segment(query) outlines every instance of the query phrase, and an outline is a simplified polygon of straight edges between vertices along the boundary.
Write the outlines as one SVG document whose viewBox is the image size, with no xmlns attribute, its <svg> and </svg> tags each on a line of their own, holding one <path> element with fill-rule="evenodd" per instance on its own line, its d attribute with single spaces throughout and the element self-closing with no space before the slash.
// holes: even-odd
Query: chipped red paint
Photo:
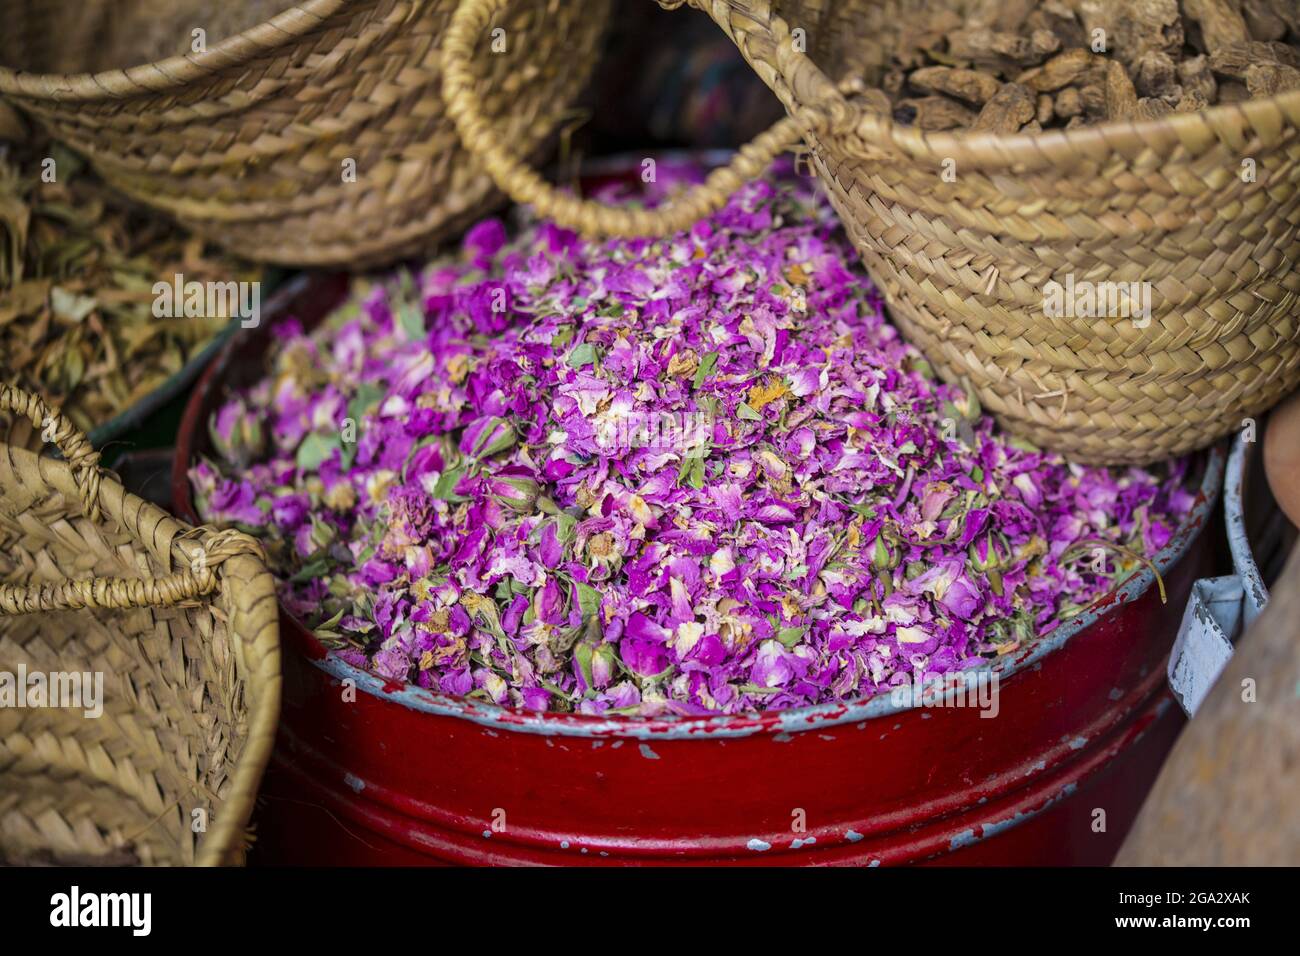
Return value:
<svg viewBox="0 0 1300 956">
<path fill-rule="evenodd" d="M 760 715 L 689 719 L 606 719 L 516 712 L 382 681 L 340 664 L 298 622 L 282 614 L 284 701 L 280 733 L 257 813 L 256 861 L 274 864 L 900 864 L 1107 864 L 1117 850 L 1184 720 L 1165 687 L 1165 662 L 1193 580 L 1212 571 L 1211 541 L 1200 533 L 1221 481 L 1223 454 L 1211 451 L 1197 512 L 1164 557 L 1168 603 L 1161 605 L 1157 588 L 1133 582 L 1087 615 L 1001 662 L 999 716 L 988 720 L 971 708 L 892 708 L 887 700 Z M 195 521 L 185 471 L 193 455 L 207 450 L 206 422 L 226 383 L 257 375 L 268 327 L 291 312 L 309 326 L 338 304 L 347 285 L 340 276 L 292 282 L 275 301 L 261 330 L 238 337 L 209 368 L 189 403 L 178 441 L 172 500 L 183 516 Z M 344 694 L 343 680 L 355 680 L 355 694 Z"/>
<path fill-rule="evenodd" d="M 1184 720 L 1164 689 L 1163 658 L 1179 612 L 1148 594 L 1105 618 L 1002 686 L 999 719 L 983 720 L 974 709 L 913 710 L 806 730 L 780 729 L 768 721 L 749 737 L 568 736 L 521 732 L 522 714 L 492 726 L 414 709 L 401 702 L 361 690 L 346 704 L 338 681 L 296 654 L 285 655 L 285 716 L 258 818 L 258 860 L 279 863 L 655 864 L 675 863 L 1109 863 Z M 1171 592 L 1186 593 L 1195 560 L 1170 575 Z M 793 813 L 804 810 L 807 832 L 791 832 Z M 1106 810 L 1105 832 L 1094 832 L 1094 807 Z M 492 829 L 497 810 L 505 810 L 505 832 Z M 665 731 L 641 725 L 641 734 Z"/>
</svg>

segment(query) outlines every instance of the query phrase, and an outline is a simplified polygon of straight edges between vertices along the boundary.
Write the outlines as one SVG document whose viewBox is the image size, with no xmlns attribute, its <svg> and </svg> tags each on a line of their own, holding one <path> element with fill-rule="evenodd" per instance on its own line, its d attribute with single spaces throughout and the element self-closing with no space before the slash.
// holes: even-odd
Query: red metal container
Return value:
<svg viewBox="0 0 1300 956">
<path fill-rule="evenodd" d="M 285 677 L 282 726 L 257 816 L 257 859 L 266 864 L 888 864 L 925 862 L 971 864 L 1107 864 L 1115 854 L 1184 720 L 1165 684 L 1165 662 L 1193 580 L 1210 570 L 1209 538 L 1201 535 L 1222 482 L 1223 452 L 1206 453 L 1195 513 L 1155 560 L 1169 597 L 1163 605 L 1150 570 L 1134 576 L 1102 605 L 998 664 L 997 718 L 987 719 L 978 708 L 904 706 L 887 697 L 762 715 L 664 719 L 612 718 L 524 713 L 378 679 L 329 656 L 300 622 L 282 614 Z M 340 302 L 347 284 L 340 276 L 295 280 L 278 297 L 261 329 L 236 338 L 204 375 L 187 408 L 177 447 L 173 501 L 184 517 L 195 520 L 185 471 L 193 456 L 208 449 L 206 421 L 227 389 L 259 374 L 269 325 L 291 313 L 310 326 Z"/>
</svg>

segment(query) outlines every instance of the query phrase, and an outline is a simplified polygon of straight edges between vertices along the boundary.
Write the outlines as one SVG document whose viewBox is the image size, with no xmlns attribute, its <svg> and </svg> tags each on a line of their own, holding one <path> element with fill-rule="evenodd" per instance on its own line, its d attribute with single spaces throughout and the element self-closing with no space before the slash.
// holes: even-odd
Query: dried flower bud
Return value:
<svg viewBox="0 0 1300 956">
<path fill-rule="evenodd" d="M 516 435 L 510 423 L 501 418 L 493 416 L 480 419 L 467 427 L 463 434 L 460 447 L 463 452 L 471 457 L 479 459 L 490 457 L 514 446 L 516 442 Z"/>
<path fill-rule="evenodd" d="M 316 551 L 325 551 L 337 538 L 337 532 L 333 525 L 313 516 L 311 522 L 310 541 Z"/>
<path fill-rule="evenodd" d="M 210 419 L 209 430 L 215 451 L 226 461 L 240 468 L 246 468 L 265 451 L 266 437 L 259 417 L 251 413 L 242 398 L 235 398 L 222 406 Z"/>
<path fill-rule="evenodd" d="M 534 512 L 541 492 L 541 487 L 536 478 L 526 474 L 498 474 L 486 478 L 488 493 L 504 506 L 525 514 Z"/>
<path fill-rule="evenodd" d="M 872 568 L 877 571 L 887 571 L 897 567 L 901 559 L 897 548 L 887 544 L 883 534 L 877 536 L 872 553 L 871 564 Z"/>
</svg>

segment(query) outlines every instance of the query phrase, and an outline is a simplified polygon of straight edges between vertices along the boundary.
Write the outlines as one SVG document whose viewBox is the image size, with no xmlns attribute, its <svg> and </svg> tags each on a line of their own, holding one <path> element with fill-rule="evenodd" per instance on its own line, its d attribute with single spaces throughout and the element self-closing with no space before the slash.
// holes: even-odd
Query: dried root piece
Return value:
<svg viewBox="0 0 1300 956">
<path fill-rule="evenodd" d="M 1084 108 L 1079 88 L 1068 87 L 1056 94 L 1053 107 L 1054 114 L 1063 119 L 1070 119 L 1078 117 L 1084 112 Z"/>
<path fill-rule="evenodd" d="M 1038 29 L 1031 31 L 1030 38 L 1031 50 L 1036 60 L 1040 60 L 1045 57 L 1058 51 L 1061 47 L 1060 40 L 1049 30 Z"/>
<path fill-rule="evenodd" d="M 1277 63 L 1257 63 L 1247 69 L 1245 75 L 1247 89 L 1251 97 L 1263 97 L 1272 96 L 1285 91 L 1300 88 L 1300 71 L 1291 66 Z"/>
<path fill-rule="evenodd" d="M 1043 64 L 1023 72 L 1016 78 L 1016 82 L 1026 86 L 1037 92 L 1048 92 L 1060 89 L 1073 83 L 1084 75 L 1101 68 L 1105 61 L 1100 57 L 1083 48 L 1071 48 L 1053 57 Z"/>
<path fill-rule="evenodd" d="M 940 66 L 917 69 L 908 77 L 912 85 L 926 91 L 948 94 L 971 104 L 983 105 L 998 91 L 1000 84 L 994 76 L 978 71 Z"/>
<path fill-rule="evenodd" d="M 1133 115 L 1133 119 L 1151 119 L 1166 115 L 1173 111 L 1173 107 L 1163 99 L 1152 97 L 1143 97 L 1138 99 Z"/>
<path fill-rule="evenodd" d="M 1107 119 L 1120 119 L 1133 117 L 1138 112 L 1138 99 L 1134 86 L 1122 64 L 1118 61 L 1113 60 L 1107 63 L 1104 88 L 1105 98 L 1105 111 Z"/>
<path fill-rule="evenodd" d="M 928 59 L 934 59 L 936 52 L 940 49 L 947 34 L 962 27 L 963 19 L 957 11 L 947 8 L 942 8 L 935 11 L 931 16 L 914 18 L 903 25 L 901 33 L 893 49 L 894 57 L 899 65 L 909 69 L 924 65 Z"/>
<path fill-rule="evenodd" d="M 1215 102 L 1218 91 L 1218 86 L 1209 63 L 1208 57 L 1200 55 L 1179 63 L 1177 68 L 1179 83 L 1183 88 L 1185 96 L 1196 95 L 1203 97 L 1207 104 Z"/>
<path fill-rule="evenodd" d="M 1054 115 L 1054 107 L 1053 100 L 1050 94 L 1044 93 L 1040 93 L 1037 97 L 1036 102 L 1035 123 L 1041 128 L 1050 123 Z"/>
<path fill-rule="evenodd" d="M 1026 124 L 1034 119 L 1036 112 L 1036 101 L 1033 92 L 1025 86 L 1017 83 L 1006 83 L 987 102 L 972 126 L 972 129 L 1002 133 L 1017 132 Z"/>
<path fill-rule="evenodd" d="M 1078 6 L 1085 30 L 1090 38 L 1097 29 L 1105 30 L 1108 48 L 1129 68 L 1146 53 L 1153 51 L 1176 55 L 1183 45 L 1185 36 L 1177 0 L 1078 0 Z"/>
<path fill-rule="evenodd" d="M 1176 99 L 1181 97 L 1175 63 L 1167 53 L 1152 50 L 1144 54 L 1135 62 L 1133 70 L 1133 83 L 1139 95 L 1145 97 L 1171 97 Z"/>
<path fill-rule="evenodd" d="M 1285 44 L 1273 42 L 1247 41 L 1220 46 L 1209 55 L 1210 67 L 1214 72 L 1239 79 L 1243 79 L 1248 68 L 1259 63 L 1278 63 L 1294 67 L 1300 67 L 1300 56 L 1295 49 Z"/>
<path fill-rule="evenodd" d="M 1087 36 L 1082 25 L 1071 8 L 1060 0 L 1046 0 L 1028 16 L 1025 22 L 1031 30 L 1046 30 L 1054 34 L 1060 42 L 1063 49 L 1087 46 Z"/>
<path fill-rule="evenodd" d="M 1152 52 L 1175 56 L 1184 44 L 1185 36 L 1177 0 L 1126 0 L 1117 28 L 1121 31 L 1120 55 L 1130 67 Z"/>
<path fill-rule="evenodd" d="M 1090 121 L 1107 118 L 1106 93 L 1104 82 L 1093 84 L 1089 84 L 1080 88 L 1080 98 L 1083 109 L 1083 117 Z"/>
<path fill-rule="evenodd" d="M 1049 31 L 1037 31 L 1029 37 L 981 28 L 972 30 L 961 30 L 948 34 L 949 55 L 957 60 L 969 62 L 980 68 L 997 73 L 1009 73 L 1018 65 L 1022 67 L 1041 63 L 1045 57 L 1059 49 L 1060 41 Z"/>
<path fill-rule="evenodd" d="M 1195 90 L 1184 90 L 1183 94 L 1174 107 L 1175 112 L 1196 112 L 1208 108 L 1211 104 L 1202 92 Z"/>
<path fill-rule="evenodd" d="M 976 120 L 976 113 L 949 98 L 937 96 L 903 99 L 894 110 L 895 119 L 924 130 L 946 130 L 969 127 Z"/>
<path fill-rule="evenodd" d="M 890 97 L 898 97 L 907 80 L 906 74 L 901 70 L 894 69 L 886 72 L 879 87 Z"/>
<path fill-rule="evenodd" d="M 1184 0 L 1184 8 L 1188 16 L 1198 23 L 1206 49 L 1212 54 L 1230 45 L 1249 42 L 1250 38 L 1246 22 L 1241 13 L 1239 3 L 1234 0 Z"/>
</svg>

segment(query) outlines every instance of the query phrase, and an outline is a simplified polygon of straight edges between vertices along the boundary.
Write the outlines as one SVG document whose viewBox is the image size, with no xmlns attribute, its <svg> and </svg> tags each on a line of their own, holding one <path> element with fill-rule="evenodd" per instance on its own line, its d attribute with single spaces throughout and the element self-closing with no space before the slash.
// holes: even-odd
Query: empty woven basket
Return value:
<svg viewBox="0 0 1300 956">
<path fill-rule="evenodd" d="M 189 227 L 257 261 L 302 265 L 371 266 L 419 253 L 481 212 L 493 194 L 490 179 L 464 154 L 440 104 L 440 39 L 455 0 L 252 0 L 243 4 L 190 0 L 0 0 L 0 95 L 31 115 L 55 137 L 87 155 L 107 182 L 138 200 L 169 213 Z M 533 152 L 556 127 L 587 75 L 608 12 L 607 0 L 526 0 L 491 25 L 494 46 L 484 50 L 480 90 L 502 133 L 523 152 Z"/>
<path fill-rule="evenodd" d="M 1300 385 L 1300 236 L 1300 91 L 1156 119 L 1036 133 L 924 132 L 872 111 L 852 91 L 876 83 L 897 33 L 961 2 L 930 0 L 688 0 L 711 15 L 782 102 L 812 152 L 814 167 L 901 329 L 946 379 L 971 384 L 984 405 L 1009 431 L 1087 463 L 1144 463 L 1204 447 Z M 1074 283 L 1150 283 L 1150 323 L 1124 318 L 1049 317 L 1043 305 L 1050 282 L 1066 286 Z M 572 200 L 538 204 L 565 224 L 589 232 L 653 231 L 682 225 L 682 213 L 707 211 L 717 197 L 704 192 L 682 201 L 670 216 L 629 220 Z M 493 141 L 487 123 L 458 120 L 462 135 L 516 199 L 527 202 L 540 195 L 538 183 Z M 464 0 L 480 14 L 508 4 L 507 0 Z M 1253 160 L 1254 178 L 1241 175 L 1246 159 Z"/>
<path fill-rule="evenodd" d="M 219 865 L 243 862 L 253 801 L 273 743 L 280 695 L 277 605 L 273 581 L 256 543 L 244 534 L 189 528 L 132 494 L 98 468 L 98 455 L 66 419 L 26 392 L 0 385 L 0 410 L 23 414 L 55 440 L 65 457 L 58 461 L 0 441 L 0 701 L 0 863 Z"/>
</svg>

